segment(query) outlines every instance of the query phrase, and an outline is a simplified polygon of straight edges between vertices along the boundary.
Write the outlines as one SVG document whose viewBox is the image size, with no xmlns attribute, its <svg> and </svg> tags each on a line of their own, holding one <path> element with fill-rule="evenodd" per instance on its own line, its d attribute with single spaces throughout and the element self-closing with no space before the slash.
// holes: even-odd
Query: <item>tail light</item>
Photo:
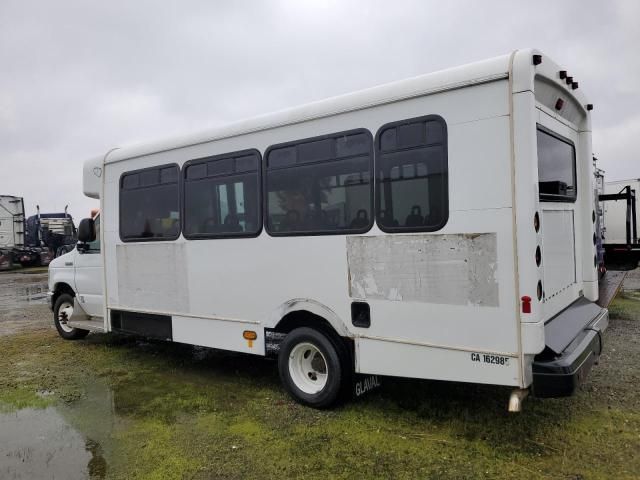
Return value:
<svg viewBox="0 0 640 480">
<path fill-rule="evenodd" d="M 521 297 L 522 307 L 522 313 L 531 313 L 531 297 L 527 296 L 523 296 Z"/>
</svg>

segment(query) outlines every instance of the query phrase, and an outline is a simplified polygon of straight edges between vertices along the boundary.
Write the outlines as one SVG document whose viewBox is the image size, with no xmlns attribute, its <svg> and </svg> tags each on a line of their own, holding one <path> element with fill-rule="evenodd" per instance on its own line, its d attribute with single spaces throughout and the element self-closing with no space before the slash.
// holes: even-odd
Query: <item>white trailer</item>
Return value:
<svg viewBox="0 0 640 480">
<path fill-rule="evenodd" d="M 81 221 L 78 249 L 51 262 L 49 280 L 55 324 L 63 338 L 81 338 L 89 330 L 129 332 L 183 343 L 277 357 L 282 384 L 297 401 L 316 407 L 328 407 L 350 390 L 355 374 L 396 376 L 513 386 L 510 409 L 516 410 L 530 389 L 538 396 L 570 395 L 598 358 L 609 313 L 595 304 L 598 297 L 590 112 L 591 108 L 576 80 L 566 70 L 536 50 L 519 50 L 508 55 L 309 104 L 186 137 L 141 146 L 114 149 L 84 164 L 84 193 L 100 200 L 101 216 Z M 360 392 L 378 383 L 374 377 L 355 387 Z"/>
<path fill-rule="evenodd" d="M 0 248 L 5 249 L 10 249 L 24 245 L 24 203 L 21 197 L 5 195 L 0 195 Z"/>
</svg>

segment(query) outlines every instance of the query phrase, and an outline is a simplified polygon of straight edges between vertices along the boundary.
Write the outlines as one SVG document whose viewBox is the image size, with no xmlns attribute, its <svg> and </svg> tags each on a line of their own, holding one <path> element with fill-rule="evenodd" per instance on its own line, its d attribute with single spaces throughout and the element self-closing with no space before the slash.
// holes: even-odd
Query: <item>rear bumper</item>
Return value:
<svg viewBox="0 0 640 480">
<path fill-rule="evenodd" d="M 538 397 L 562 397 L 572 395 L 580 384 L 584 381 L 593 366 L 598 360 L 603 348 L 602 332 L 607 328 L 609 319 L 607 309 L 602 309 L 597 316 L 583 327 L 561 353 L 547 359 L 536 357 L 533 363 L 533 379 L 532 390 L 534 395 Z"/>
</svg>

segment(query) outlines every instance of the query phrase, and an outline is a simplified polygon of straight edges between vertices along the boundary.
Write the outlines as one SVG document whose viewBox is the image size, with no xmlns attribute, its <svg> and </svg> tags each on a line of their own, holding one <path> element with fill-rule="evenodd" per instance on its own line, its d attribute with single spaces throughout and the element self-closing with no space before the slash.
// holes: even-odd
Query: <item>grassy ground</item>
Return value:
<svg viewBox="0 0 640 480">
<path fill-rule="evenodd" d="M 197 349 L 177 344 L 148 343 L 107 335 L 91 335 L 85 340 L 65 343 L 51 328 L 0 337 L 0 408 L 6 412 L 27 407 L 53 406 L 85 437 L 94 457 L 88 468 L 94 478 L 192 479 L 311 478 L 542 478 L 567 479 L 637 478 L 640 473 L 640 395 L 638 391 L 640 355 L 640 300 L 630 295 L 617 299 L 611 308 L 612 320 L 606 335 L 607 350 L 578 395 L 568 399 L 526 400 L 523 414 L 506 413 L 507 389 L 439 382 L 386 379 L 382 390 L 332 411 L 317 411 L 294 404 L 280 389 L 274 361 Z"/>
</svg>

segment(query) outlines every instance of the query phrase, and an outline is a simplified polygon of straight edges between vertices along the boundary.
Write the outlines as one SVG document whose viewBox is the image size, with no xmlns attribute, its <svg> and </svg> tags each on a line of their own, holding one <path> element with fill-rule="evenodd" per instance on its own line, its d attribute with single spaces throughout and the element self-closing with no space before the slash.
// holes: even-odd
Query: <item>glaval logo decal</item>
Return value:
<svg viewBox="0 0 640 480">
<path fill-rule="evenodd" d="M 381 386 L 381 384 L 377 375 L 372 375 L 363 378 L 355 383 L 355 396 L 358 397 L 364 394 Z"/>
</svg>

